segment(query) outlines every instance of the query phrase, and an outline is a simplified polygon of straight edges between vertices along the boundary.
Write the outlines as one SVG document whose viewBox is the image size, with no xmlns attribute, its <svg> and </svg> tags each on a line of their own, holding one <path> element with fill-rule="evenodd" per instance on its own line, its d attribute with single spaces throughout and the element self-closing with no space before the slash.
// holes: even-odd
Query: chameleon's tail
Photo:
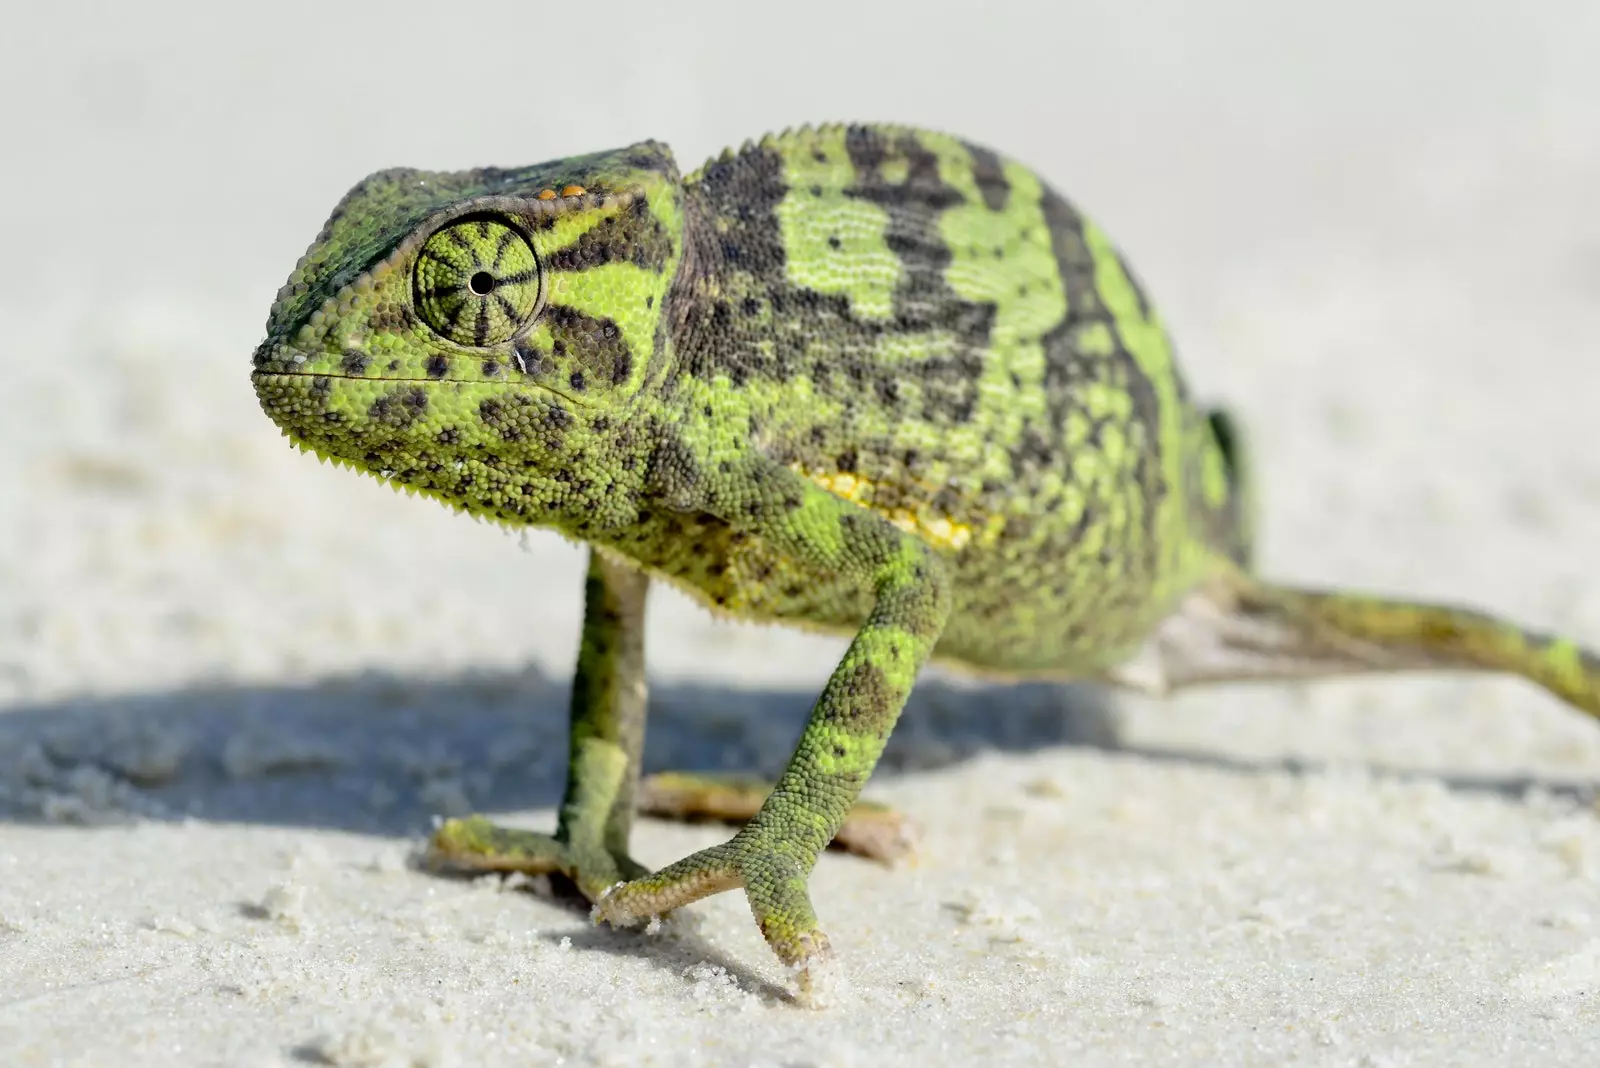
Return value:
<svg viewBox="0 0 1600 1068">
<path fill-rule="evenodd" d="M 1113 675 L 1114 681 L 1163 690 L 1211 682 L 1301 678 L 1354 674 L 1436 670 L 1460 670 L 1505 673 L 1527 679 L 1588 714 L 1600 718 L 1600 656 L 1567 638 L 1531 631 L 1494 616 L 1467 608 L 1274 586 L 1237 572 L 1193 595 L 1158 630 L 1137 659 Z"/>
</svg>

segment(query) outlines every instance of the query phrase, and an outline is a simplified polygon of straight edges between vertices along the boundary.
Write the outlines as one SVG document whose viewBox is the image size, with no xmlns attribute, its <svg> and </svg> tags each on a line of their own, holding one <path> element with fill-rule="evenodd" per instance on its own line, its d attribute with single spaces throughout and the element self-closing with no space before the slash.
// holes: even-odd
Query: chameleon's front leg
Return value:
<svg viewBox="0 0 1600 1068">
<path fill-rule="evenodd" d="M 592 902 L 620 879 L 640 876 L 647 870 L 629 857 L 628 846 L 644 736 L 647 698 L 644 655 L 644 625 L 649 576 L 630 566 L 592 550 L 585 587 L 585 618 L 571 698 L 568 779 L 555 837 L 496 826 L 482 816 L 447 821 L 430 841 L 429 858 L 436 866 L 456 869 L 564 874 Z"/>
<path fill-rule="evenodd" d="M 925 544 L 876 515 L 825 492 L 783 468 L 762 465 L 703 503 L 710 510 L 817 570 L 853 576 L 874 592 L 873 608 L 820 695 L 789 764 L 754 818 L 729 841 L 690 856 L 652 875 L 632 880 L 607 894 L 594 909 L 597 922 L 634 923 L 723 890 L 742 887 L 766 941 L 785 964 L 803 969 L 828 954 L 828 940 L 818 926 L 806 885 L 819 854 L 834 837 L 870 775 L 916 679 L 948 619 L 952 597 L 945 567 Z"/>
<path fill-rule="evenodd" d="M 644 641 L 645 605 L 649 579 L 642 571 L 592 550 L 585 587 L 585 618 L 571 698 L 568 778 L 555 836 L 498 826 L 482 815 L 447 821 L 432 835 L 427 860 L 441 870 L 564 874 L 592 902 L 618 881 L 647 873 L 629 854 L 630 829 L 637 807 L 664 818 L 747 821 L 770 793 L 771 785 L 747 776 L 670 772 L 650 776 L 641 785 L 639 773 L 647 711 Z M 910 850 L 908 825 L 897 812 L 863 802 L 853 807 L 835 845 L 874 859 L 891 860 Z"/>
</svg>

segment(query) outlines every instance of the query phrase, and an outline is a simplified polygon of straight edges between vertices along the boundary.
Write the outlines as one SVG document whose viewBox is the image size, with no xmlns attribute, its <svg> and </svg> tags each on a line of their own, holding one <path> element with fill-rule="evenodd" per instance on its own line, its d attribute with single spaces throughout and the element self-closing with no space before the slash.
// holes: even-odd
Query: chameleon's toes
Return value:
<svg viewBox="0 0 1600 1068">
<path fill-rule="evenodd" d="M 593 920 L 619 926 L 632 926 L 707 896 L 742 885 L 742 878 L 728 848 L 731 842 L 696 853 L 661 870 L 606 889 L 596 903 L 592 913 Z"/>
<path fill-rule="evenodd" d="M 566 842 L 535 832 L 498 826 L 481 815 L 445 821 L 430 838 L 423 862 L 433 870 L 451 872 L 518 872 L 529 875 L 558 874 L 567 877 L 590 902 L 598 900 L 608 888 L 625 879 L 641 876 L 649 870 L 624 854 L 614 854 L 600 846 Z"/>
<path fill-rule="evenodd" d="M 652 874 L 607 890 L 593 910 L 594 921 L 628 926 L 730 888 L 744 887 L 750 908 L 763 936 L 780 961 L 800 973 L 802 989 L 807 986 L 807 969 L 832 956 L 827 935 L 819 928 L 805 885 L 816 855 L 806 856 L 771 834 L 745 832 L 722 844 L 696 853 Z"/>
<path fill-rule="evenodd" d="M 561 870 L 564 863 L 566 848 L 552 837 L 533 832 L 501 827 L 479 814 L 464 818 L 450 819 L 439 825 L 429 840 L 424 857 L 426 865 L 434 870 L 457 871 L 518 871 L 528 874 L 542 874 Z"/>
</svg>

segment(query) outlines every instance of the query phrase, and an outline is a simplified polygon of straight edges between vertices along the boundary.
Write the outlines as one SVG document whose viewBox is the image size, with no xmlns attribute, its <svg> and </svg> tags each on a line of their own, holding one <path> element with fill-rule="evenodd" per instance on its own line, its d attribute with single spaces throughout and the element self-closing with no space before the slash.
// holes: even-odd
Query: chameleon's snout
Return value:
<svg viewBox="0 0 1600 1068">
<path fill-rule="evenodd" d="M 277 370 L 285 363 L 280 356 L 254 372 L 251 379 L 261 407 L 275 423 L 301 441 L 329 455 L 351 460 L 376 469 L 388 469 L 398 454 L 416 454 L 425 440 L 436 436 L 447 414 L 441 412 L 427 383 L 362 378 L 319 371 Z"/>
</svg>

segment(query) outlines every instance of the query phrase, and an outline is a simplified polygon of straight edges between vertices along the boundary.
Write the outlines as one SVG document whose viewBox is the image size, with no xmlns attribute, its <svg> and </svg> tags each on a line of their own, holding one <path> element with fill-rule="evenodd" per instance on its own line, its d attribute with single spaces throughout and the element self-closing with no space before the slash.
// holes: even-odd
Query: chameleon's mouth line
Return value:
<svg viewBox="0 0 1600 1068">
<path fill-rule="evenodd" d="M 485 386 L 495 388 L 521 387 L 538 390 L 582 407 L 590 406 L 592 402 L 582 400 L 542 383 L 425 377 L 421 378 L 409 377 L 377 377 L 335 372 L 291 371 L 251 369 L 251 380 L 266 379 L 323 378 L 386 384 L 463 385 Z"/>
<path fill-rule="evenodd" d="M 252 369 L 252 378 L 324 378 L 383 383 L 425 383 L 440 384 L 470 381 L 465 379 L 438 378 L 432 377 L 419 378 L 411 377 L 377 377 L 336 372 L 318 371 L 269 371 Z M 496 385 L 503 383 L 486 382 L 474 380 L 474 384 Z"/>
</svg>

